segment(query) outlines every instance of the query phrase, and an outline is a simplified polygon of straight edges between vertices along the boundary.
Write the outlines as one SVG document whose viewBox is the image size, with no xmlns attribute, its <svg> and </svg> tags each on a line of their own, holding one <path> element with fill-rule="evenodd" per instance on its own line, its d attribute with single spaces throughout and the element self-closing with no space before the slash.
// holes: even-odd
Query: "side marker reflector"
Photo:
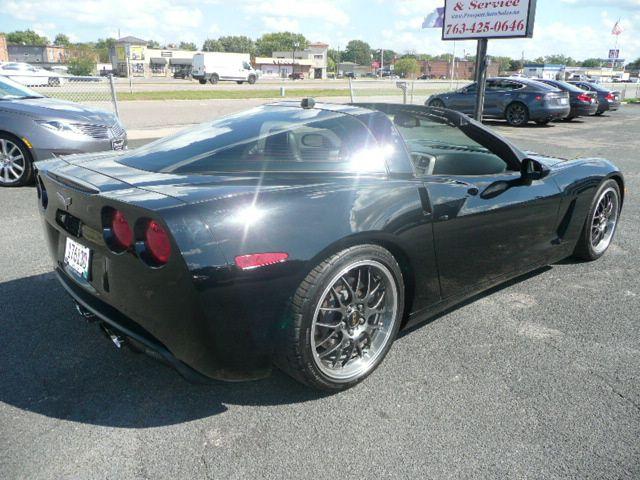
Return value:
<svg viewBox="0 0 640 480">
<path fill-rule="evenodd" d="M 236 266 L 243 270 L 248 270 L 260 267 L 283 262 L 287 260 L 289 256 L 288 253 L 280 252 L 273 252 L 269 253 L 258 253 L 239 256 L 234 257 Z"/>
</svg>

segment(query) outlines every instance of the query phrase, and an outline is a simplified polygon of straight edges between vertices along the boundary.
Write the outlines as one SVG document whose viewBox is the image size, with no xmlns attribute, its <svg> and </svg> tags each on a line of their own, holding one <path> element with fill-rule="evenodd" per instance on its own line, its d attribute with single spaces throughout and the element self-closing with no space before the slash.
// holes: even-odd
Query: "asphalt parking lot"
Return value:
<svg viewBox="0 0 640 480">
<path fill-rule="evenodd" d="M 330 397 L 310 391 L 277 371 L 266 381 L 200 386 L 187 383 L 173 371 L 144 356 L 114 349 L 92 324 L 83 323 L 52 274 L 32 188 L 0 189 L 0 460 L 0 478 L 154 478 L 586 478 L 640 478 L 640 198 L 640 106 L 625 106 L 610 115 L 515 129 L 497 121 L 490 124 L 523 148 L 562 157 L 603 156 L 612 159 L 625 173 L 627 193 L 617 236 L 605 257 L 593 263 L 562 262 L 513 281 L 402 335 L 380 368 L 359 387 Z"/>
</svg>

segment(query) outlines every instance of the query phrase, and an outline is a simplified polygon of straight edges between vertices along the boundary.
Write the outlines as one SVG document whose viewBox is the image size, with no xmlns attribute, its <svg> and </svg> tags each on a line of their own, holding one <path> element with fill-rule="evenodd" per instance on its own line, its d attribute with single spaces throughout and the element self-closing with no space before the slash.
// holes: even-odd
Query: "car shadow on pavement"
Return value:
<svg viewBox="0 0 640 480">
<path fill-rule="evenodd" d="M 531 121 L 523 125 L 511 128 L 526 129 L 539 129 L 555 127 L 552 121 L 544 125 L 539 125 Z M 497 120 L 493 120 L 483 119 L 482 123 L 486 126 L 495 127 L 509 127 L 509 124 L 505 121 Z"/>
<path fill-rule="evenodd" d="M 49 417 L 85 423 L 128 428 L 143 428 L 175 424 L 223 413 L 227 410 L 226 404 L 249 405 L 275 405 L 311 401 L 325 396 L 299 384 L 275 369 L 270 379 L 250 382 L 197 385 L 189 383 L 170 368 L 142 354 L 136 354 L 127 349 L 118 350 L 101 334 L 97 323 L 85 323 L 77 313 L 71 301 L 52 272 L 0 283 L 0 328 L 2 343 L 0 350 L 0 401 L 17 408 L 38 413 Z"/>
</svg>

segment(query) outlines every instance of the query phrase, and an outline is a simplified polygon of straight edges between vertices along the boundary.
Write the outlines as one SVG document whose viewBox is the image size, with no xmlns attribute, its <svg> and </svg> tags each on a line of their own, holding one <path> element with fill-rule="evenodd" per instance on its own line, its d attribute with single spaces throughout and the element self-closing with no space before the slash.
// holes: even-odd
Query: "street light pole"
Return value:
<svg viewBox="0 0 640 480">
<path fill-rule="evenodd" d="M 299 42 L 294 42 L 293 44 L 292 63 L 292 79 L 296 80 L 295 79 L 294 77 L 295 69 L 295 54 L 296 50 L 299 46 L 300 45 Z"/>
</svg>

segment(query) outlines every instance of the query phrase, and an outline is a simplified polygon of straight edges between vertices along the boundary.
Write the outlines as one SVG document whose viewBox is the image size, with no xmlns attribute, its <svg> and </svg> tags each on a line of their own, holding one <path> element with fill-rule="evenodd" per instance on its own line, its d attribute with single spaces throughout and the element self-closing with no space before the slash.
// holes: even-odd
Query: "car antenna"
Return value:
<svg viewBox="0 0 640 480">
<path fill-rule="evenodd" d="M 315 100 L 312 98 L 303 98 L 301 102 L 301 107 L 304 109 L 312 109 L 315 105 Z"/>
</svg>

